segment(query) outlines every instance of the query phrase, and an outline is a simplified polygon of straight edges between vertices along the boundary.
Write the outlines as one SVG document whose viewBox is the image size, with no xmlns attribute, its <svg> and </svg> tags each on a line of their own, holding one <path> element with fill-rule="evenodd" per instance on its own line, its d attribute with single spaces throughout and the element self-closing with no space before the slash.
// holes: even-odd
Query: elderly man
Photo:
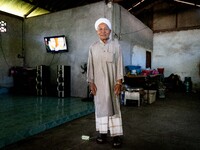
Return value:
<svg viewBox="0 0 200 150">
<path fill-rule="evenodd" d="M 123 135 L 121 114 L 120 107 L 119 99 L 119 95 L 121 91 L 122 82 L 123 78 L 123 66 L 122 53 L 118 41 L 112 41 L 110 38 L 111 28 L 111 24 L 109 20 L 105 18 L 101 18 L 96 21 L 95 26 L 96 31 L 98 36 L 100 40 L 96 42 L 90 46 L 89 53 L 87 71 L 87 80 L 89 84 L 91 92 L 94 96 L 95 110 L 96 130 L 100 133 L 96 139 L 97 143 L 106 143 L 107 134 L 109 133 L 112 138 L 113 136 L 113 147 L 121 147 L 121 140 L 120 136 Z"/>
</svg>

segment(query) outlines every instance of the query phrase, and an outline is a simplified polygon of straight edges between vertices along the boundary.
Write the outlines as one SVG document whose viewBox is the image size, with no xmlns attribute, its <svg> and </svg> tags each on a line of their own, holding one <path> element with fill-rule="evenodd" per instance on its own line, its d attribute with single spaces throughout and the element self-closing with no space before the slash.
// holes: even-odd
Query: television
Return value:
<svg viewBox="0 0 200 150">
<path fill-rule="evenodd" d="M 64 52 L 68 52 L 68 49 L 65 35 L 57 35 L 59 36 L 54 36 L 44 37 L 45 47 L 46 45 L 46 51 L 50 53 L 55 53 Z"/>
</svg>

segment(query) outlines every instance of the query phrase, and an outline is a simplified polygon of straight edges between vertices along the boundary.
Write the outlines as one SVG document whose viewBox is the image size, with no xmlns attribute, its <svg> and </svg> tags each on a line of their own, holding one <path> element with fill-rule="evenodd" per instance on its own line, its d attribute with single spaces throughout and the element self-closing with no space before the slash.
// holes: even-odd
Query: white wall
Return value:
<svg viewBox="0 0 200 150">
<path fill-rule="evenodd" d="M 191 77 L 192 79 L 194 89 L 195 88 L 200 87 L 200 77 L 199 73 L 200 57 L 200 30 L 189 30 L 187 31 L 172 32 L 166 33 L 158 33 L 154 34 L 154 38 L 153 43 L 154 45 L 152 58 L 152 67 L 156 68 L 159 67 L 164 67 L 164 73 L 165 77 L 168 77 L 171 73 L 176 74 L 180 76 L 183 82 L 185 77 Z"/>
<path fill-rule="evenodd" d="M 149 50 L 144 48 L 140 46 L 135 45 L 132 50 L 132 65 L 137 66 L 141 66 L 142 69 L 145 69 L 146 67 L 146 51 L 150 51 Z"/>
<path fill-rule="evenodd" d="M 146 65 L 146 53 L 145 51 L 145 55 L 140 55 L 140 50 L 142 49 L 143 49 L 142 52 L 145 49 L 149 51 L 152 51 L 153 47 L 153 34 L 152 30 L 145 25 L 138 19 L 128 12 L 128 11 L 121 7 L 121 15 L 120 13 L 121 21 L 120 23 L 121 27 L 120 34 L 119 38 L 120 37 L 122 49 L 125 50 L 124 55 L 125 60 L 124 61 L 124 65 L 132 65 L 133 60 L 135 59 L 140 66 L 144 66 L 145 63 Z M 137 52 L 136 46 L 137 48 L 141 47 L 140 48 L 137 53 L 136 50 Z M 133 48 L 136 53 L 135 53 L 133 57 Z M 140 59 L 140 61 L 137 60 Z"/>
</svg>

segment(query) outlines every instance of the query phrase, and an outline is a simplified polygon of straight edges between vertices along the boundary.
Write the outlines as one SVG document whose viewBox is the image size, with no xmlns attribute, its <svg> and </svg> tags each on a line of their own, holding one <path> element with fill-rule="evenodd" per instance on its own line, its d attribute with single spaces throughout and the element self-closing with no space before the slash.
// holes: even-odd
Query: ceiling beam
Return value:
<svg viewBox="0 0 200 150">
<path fill-rule="evenodd" d="M 35 5 L 33 5 L 33 8 L 27 12 L 24 16 L 24 18 L 27 18 L 29 14 L 30 14 L 37 8 L 39 7 Z"/>
<path fill-rule="evenodd" d="M 195 0 L 193 2 L 189 2 L 184 0 L 173 0 L 176 2 L 188 5 L 200 7 L 200 4 L 197 4 L 197 1 Z"/>
<path fill-rule="evenodd" d="M 146 0 L 146 3 L 144 3 L 139 6 L 137 7 L 139 8 L 135 7 L 135 9 L 133 9 L 130 11 L 132 14 L 136 16 L 143 12 L 145 10 L 150 9 L 157 4 L 161 3 L 162 2 L 164 1 L 162 0 L 155 0 L 152 2 L 147 2 Z"/>
</svg>

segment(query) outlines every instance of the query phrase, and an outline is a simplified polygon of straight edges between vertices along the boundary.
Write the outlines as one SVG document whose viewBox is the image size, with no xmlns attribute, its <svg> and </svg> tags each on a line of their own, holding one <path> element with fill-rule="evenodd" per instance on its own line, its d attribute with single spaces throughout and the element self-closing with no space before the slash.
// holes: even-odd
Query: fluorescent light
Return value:
<svg viewBox="0 0 200 150">
<path fill-rule="evenodd" d="M 127 10 L 129 11 L 133 9 L 133 8 L 138 6 L 139 5 L 146 0 L 141 0 L 141 1 L 134 5 L 130 8 Z"/>
<path fill-rule="evenodd" d="M 173 0 L 180 3 L 181 3 L 190 5 L 200 7 L 200 5 L 196 5 L 195 3 L 192 3 L 180 0 Z"/>
</svg>

